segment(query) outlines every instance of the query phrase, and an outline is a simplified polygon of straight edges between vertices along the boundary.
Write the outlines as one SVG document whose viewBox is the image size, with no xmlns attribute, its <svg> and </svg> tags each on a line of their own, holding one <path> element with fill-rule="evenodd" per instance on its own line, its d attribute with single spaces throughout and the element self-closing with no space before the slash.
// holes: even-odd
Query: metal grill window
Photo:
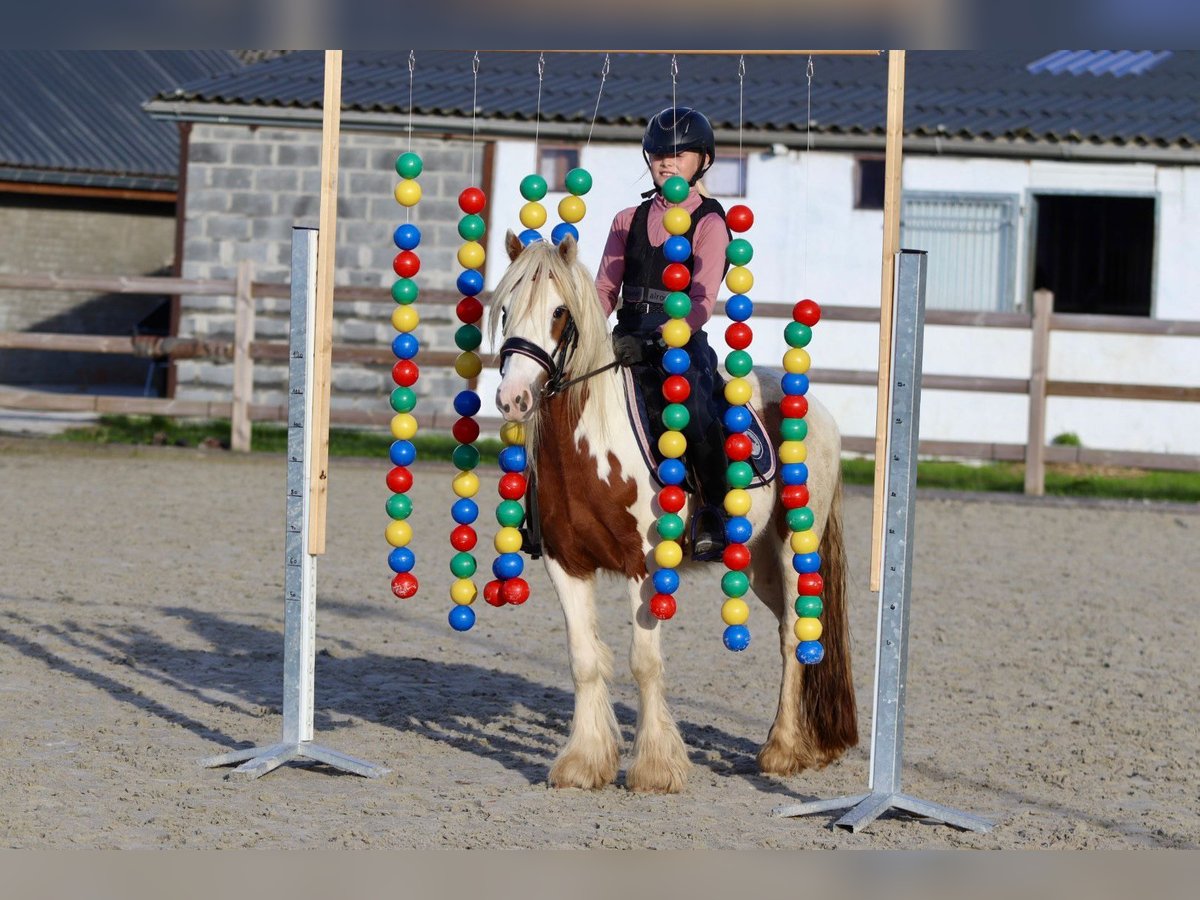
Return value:
<svg viewBox="0 0 1200 900">
<path fill-rule="evenodd" d="M 905 192 L 902 200 L 901 223 L 901 244 L 904 248 L 924 250 L 929 253 L 926 304 L 928 308 L 977 311 L 1013 311 L 1018 197 L 1014 195 Z"/>
</svg>

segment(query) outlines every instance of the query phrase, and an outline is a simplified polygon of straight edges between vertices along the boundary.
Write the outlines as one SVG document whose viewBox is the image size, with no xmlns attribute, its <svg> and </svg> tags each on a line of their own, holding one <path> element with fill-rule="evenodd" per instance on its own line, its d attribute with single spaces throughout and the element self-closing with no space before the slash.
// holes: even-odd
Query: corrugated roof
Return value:
<svg viewBox="0 0 1200 900">
<path fill-rule="evenodd" d="M 147 99 L 184 83 L 239 69 L 242 63 L 229 51 L 3 51 L 0 61 L 0 176 L 6 179 L 140 189 L 175 190 L 178 167 L 178 134 L 174 124 L 150 119 L 141 108 Z"/>
</svg>

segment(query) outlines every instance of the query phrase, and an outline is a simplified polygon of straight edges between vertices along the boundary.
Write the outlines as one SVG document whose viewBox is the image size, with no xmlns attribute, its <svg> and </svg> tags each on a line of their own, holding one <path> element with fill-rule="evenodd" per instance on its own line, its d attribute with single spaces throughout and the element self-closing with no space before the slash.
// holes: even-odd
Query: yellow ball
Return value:
<svg viewBox="0 0 1200 900">
<path fill-rule="evenodd" d="M 571 223 L 576 223 L 583 219 L 586 213 L 586 206 L 584 201 L 578 196 L 567 196 L 561 200 L 558 206 L 558 212 L 561 219 L 566 222 Z"/>
<path fill-rule="evenodd" d="M 453 601 L 459 605 L 469 605 L 473 603 L 477 596 L 477 589 L 475 584 L 469 579 L 462 578 L 455 581 L 452 585 L 450 593 Z"/>
<path fill-rule="evenodd" d="M 453 490 L 456 495 L 462 498 L 470 498 L 476 495 L 479 489 L 479 477 L 472 471 L 464 471 L 456 475 L 452 483 Z"/>
<path fill-rule="evenodd" d="M 515 527 L 503 527 L 497 531 L 494 540 L 494 546 L 497 553 L 514 553 L 519 552 L 523 542 L 520 531 Z"/>
<path fill-rule="evenodd" d="M 668 233 L 675 235 L 683 235 L 687 233 L 691 226 L 691 217 L 687 210 L 680 207 L 674 207 L 667 210 L 663 218 L 663 224 Z"/>
<path fill-rule="evenodd" d="M 721 612 L 722 619 L 726 625 L 742 625 L 748 620 L 749 614 L 749 608 L 745 601 L 739 598 L 730 598 L 725 601 L 722 607 Z"/>
<path fill-rule="evenodd" d="M 480 373 L 482 369 L 482 363 L 480 357 L 473 351 L 463 351 L 457 358 L 455 362 L 455 370 L 458 375 L 465 379 L 469 379 L 477 377 Z"/>
<path fill-rule="evenodd" d="M 675 568 L 681 563 L 683 556 L 681 545 L 674 540 L 664 540 L 657 545 L 654 552 L 655 562 L 661 568 Z"/>
<path fill-rule="evenodd" d="M 478 269 L 482 266 L 485 259 L 485 252 L 483 246 L 476 241 L 470 241 L 463 244 L 459 249 L 457 255 L 458 262 L 463 268 L 472 269 Z"/>
<path fill-rule="evenodd" d="M 663 432 L 658 441 L 658 448 L 661 454 L 665 457 L 674 459 L 683 456 L 687 448 L 687 442 L 685 436 L 677 431 L 668 430 Z"/>
<path fill-rule="evenodd" d="M 744 516 L 750 511 L 752 503 L 750 493 L 744 489 L 736 488 L 728 491 L 725 496 L 724 503 L 724 509 L 731 516 Z"/>
<path fill-rule="evenodd" d="M 806 444 L 802 441 L 785 441 L 780 444 L 779 451 L 780 461 L 785 464 L 789 464 L 802 463 L 806 462 L 807 456 Z"/>
<path fill-rule="evenodd" d="M 819 639 L 823 630 L 820 620 L 816 618 L 806 618 L 797 619 L 794 629 L 794 633 L 799 641 L 811 641 Z"/>
<path fill-rule="evenodd" d="M 783 360 L 783 364 L 786 371 L 793 374 L 804 374 L 809 370 L 811 363 L 811 358 L 808 352 L 803 348 L 790 348 L 784 355 Z"/>
<path fill-rule="evenodd" d="M 819 544 L 819 539 L 814 531 L 810 530 L 795 532 L 791 535 L 790 543 L 793 554 L 805 554 L 817 551 Z"/>
<path fill-rule="evenodd" d="M 547 214 L 544 206 L 540 203 L 536 201 L 529 201 L 521 209 L 519 215 L 520 222 L 527 228 L 535 229 L 541 227 L 546 222 Z"/>
<path fill-rule="evenodd" d="M 749 292 L 753 286 L 754 280 L 751 273 L 746 267 L 736 266 L 729 270 L 725 280 L 726 285 L 733 294 L 745 294 Z"/>
<path fill-rule="evenodd" d="M 394 547 L 404 547 L 408 545 L 412 538 L 412 528 L 408 521 L 404 520 L 394 520 L 389 523 L 385 532 L 385 536 L 388 544 Z"/>
<path fill-rule="evenodd" d="M 662 335 L 666 344 L 671 347 L 685 347 L 692 335 L 692 330 L 685 320 L 679 319 L 672 319 L 665 324 L 662 330 Z"/>
<path fill-rule="evenodd" d="M 419 184 L 415 180 L 407 179 L 398 183 L 394 190 L 394 195 L 397 202 L 406 207 L 411 207 L 417 204 L 421 198 L 422 194 L 422 190 Z"/>
<path fill-rule="evenodd" d="M 730 379 L 725 385 L 724 390 L 724 398 L 732 405 L 745 405 L 750 401 L 752 393 L 752 389 L 749 383 L 745 378 L 738 377 Z"/>
<path fill-rule="evenodd" d="M 524 445 L 525 441 L 525 433 L 523 424 L 518 422 L 505 422 L 500 429 L 500 437 L 504 444 L 509 446 Z"/>
<path fill-rule="evenodd" d="M 411 305 L 401 305 L 394 308 L 391 318 L 392 324 L 396 331 L 401 332 L 410 332 L 416 329 L 419 322 L 419 315 L 416 309 Z"/>
<path fill-rule="evenodd" d="M 417 432 L 418 428 L 418 424 L 414 416 L 410 413 L 398 413 L 391 419 L 390 428 L 393 438 L 397 440 L 410 440 Z"/>
</svg>

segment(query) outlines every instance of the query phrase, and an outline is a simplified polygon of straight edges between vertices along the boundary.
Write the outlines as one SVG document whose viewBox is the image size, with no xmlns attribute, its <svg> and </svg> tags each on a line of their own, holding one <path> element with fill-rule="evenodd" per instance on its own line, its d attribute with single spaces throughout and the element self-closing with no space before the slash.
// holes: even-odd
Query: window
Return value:
<svg viewBox="0 0 1200 900">
<path fill-rule="evenodd" d="M 722 156 L 719 152 L 717 159 L 704 176 L 703 183 L 709 194 L 714 196 L 735 197 L 744 197 L 746 193 L 747 162 L 745 156 Z"/>
<path fill-rule="evenodd" d="M 565 178 L 568 172 L 579 166 L 579 149 L 572 147 L 539 147 L 538 172 L 546 180 L 549 192 L 566 192 Z"/>
<path fill-rule="evenodd" d="M 882 210 L 884 206 L 884 180 L 885 162 L 883 158 L 864 158 L 856 159 L 855 176 L 854 208 L 866 210 Z"/>
</svg>

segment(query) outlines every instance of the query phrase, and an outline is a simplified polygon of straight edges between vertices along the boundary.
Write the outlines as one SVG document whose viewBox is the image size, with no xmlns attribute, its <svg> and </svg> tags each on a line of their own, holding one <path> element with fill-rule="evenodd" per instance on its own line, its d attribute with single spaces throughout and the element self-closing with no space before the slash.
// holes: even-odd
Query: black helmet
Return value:
<svg viewBox="0 0 1200 900">
<path fill-rule="evenodd" d="M 643 152 L 648 164 L 650 155 L 664 155 L 691 150 L 698 151 L 708 159 L 692 180 L 692 184 L 704 174 L 714 161 L 716 152 L 714 132 L 708 119 L 697 110 L 687 107 L 668 107 L 649 120 L 643 138 Z"/>
</svg>

